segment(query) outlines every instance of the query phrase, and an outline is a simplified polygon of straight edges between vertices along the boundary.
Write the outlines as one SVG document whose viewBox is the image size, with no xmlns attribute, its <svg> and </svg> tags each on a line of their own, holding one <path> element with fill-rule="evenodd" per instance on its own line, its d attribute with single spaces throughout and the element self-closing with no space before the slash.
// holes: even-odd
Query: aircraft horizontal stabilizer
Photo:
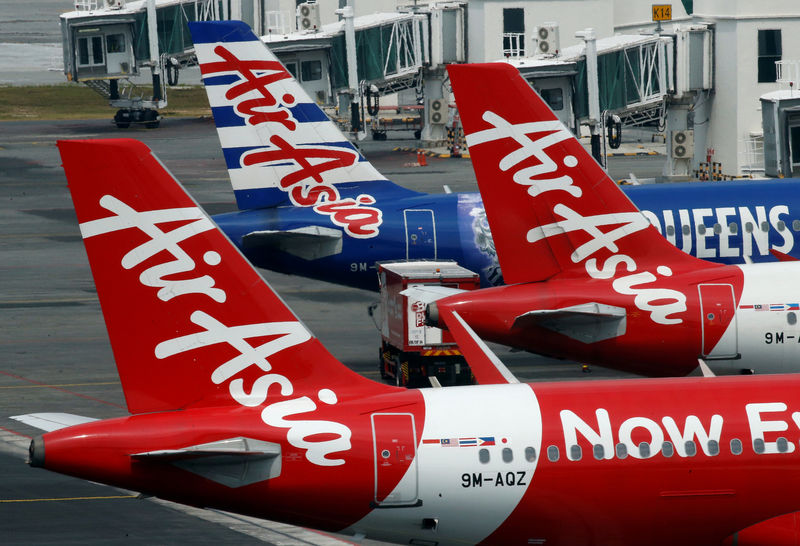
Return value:
<svg viewBox="0 0 800 546">
<path fill-rule="evenodd" d="M 256 231 L 246 234 L 241 241 L 245 249 L 260 248 L 267 248 L 284 252 L 306 260 L 314 260 L 342 253 L 342 230 L 320 226 L 307 226 L 287 231 L 273 230 Z"/>
<path fill-rule="evenodd" d="M 592 302 L 559 309 L 531 311 L 518 316 L 514 320 L 513 328 L 528 328 L 532 326 L 540 326 L 587 344 L 601 341 L 626 334 L 626 312 L 624 308 Z"/>
<path fill-rule="evenodd" d="M 479 337 L 457 312 L 453 311 L 449 315 L 446 321 L 447 327 L 453 336 L 472 371 L 478 384 L 493 384 L 520 383 L 517 379 L 503 363 Z"/>
<path fill-rule="evenodd" d="M 281 448 L 279 444 L 242 437 L 237 437 L 199 445 L 189 446 L 184 448 L 153 451 L 134 454 L 131 456 L 134 460 L 156 462 L 166 462 L 226 486 L 235 488 L 277 477 L 281 471 Z"/>
<path fill-rule="evenodd" d="M 427 304 L 432 303 L 440 299 L 459 293 L 465 292 L 465 290 L 437 285 L 421 285 L 409 287 L 399 293 L 414 300 Z"/>
<path fill-rule="evenodd" d="M 12 416 L 10 418 L 36 428 L 49 432 L 72 426 L 94 421 L 98 419 L 67 413 L 36 413 L 32 414 L 28 414 Z"/>
</svg>

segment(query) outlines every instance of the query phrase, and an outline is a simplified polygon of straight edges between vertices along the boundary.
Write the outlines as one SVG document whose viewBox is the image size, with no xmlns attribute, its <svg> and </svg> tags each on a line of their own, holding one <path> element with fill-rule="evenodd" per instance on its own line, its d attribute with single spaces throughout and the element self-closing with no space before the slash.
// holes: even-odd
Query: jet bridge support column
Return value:
<svg viewBox="0 0 800 546">
<path fill-rule="evenodd" d="M 349 116 L 351 120 L 351 129 L 354 133 L 359 132 L 363 133 L 364 129 L 360 115 L 359 105 L 360 99 L 357 67 L 356 48 L 353 0 L 347 0 L 347 5 L 334 12 L 341 16 L 345 23 L 345 44 L 348 74 L 348 89 L 340 92 L 338 109 L 340 116 L 345 115 Z"/>
<path fill-rule="evenodd" d="M 600 122 L 600 113 L 597 53 L 596 36 L 593 28 L 588 28 L 583 31 L 576 32 L 575 36 L 583 39 L 585 43 L 586 73 L 587 88 L 588 94 L 589 122 L 591 134 L 591 154 L 604 169 L 606 165 L 605 158 L 601 152 L 601 140 L 602 126 Z"/>
<path fill-rule="evenodd" d="M 161 84 L 160 79 L 162 70 L 161 69 L 158 41 L 156 11 L 155 0 L 148 0 L 147 5 L 147 17 L 149 50 L 153 89 L 152 101 L 156 102 L 161 100 Z"/>
<path fill-rule="evenodd" d="M 422 145 L 427 146 L 437 146 L 446 143 L 446 126 L 449 115 L 450 92 L 445 89 L 444 83 L 447 76 L 444 66 L 434 68 L 423 68 L 424 92 L 424 107 L 423 127 L 421 135 Z M 432 115 L 437 111 L 439 112 L 439 116 Z"/>
</svg>

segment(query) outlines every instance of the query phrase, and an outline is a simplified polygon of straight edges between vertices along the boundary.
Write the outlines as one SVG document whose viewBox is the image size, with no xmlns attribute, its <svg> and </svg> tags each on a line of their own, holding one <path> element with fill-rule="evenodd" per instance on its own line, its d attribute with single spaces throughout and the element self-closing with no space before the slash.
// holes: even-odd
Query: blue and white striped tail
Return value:
<svg viewBox="0 0 800 546">
<path fill-rule="evenodd" d="M 238 21 L 189 22 L 209 101 L 239 208 L 248 209 L 287 204 L 312 207 L 321 214 L 333 215 L 327 209 L 336 210 L 340 219 L 341 211 L 348 207 L 369 217 L 367 224 L 355 227 L 355 236 L 372 236 L 364 233 L 377 233 L 380 211 L 368 206 L 376 202 L 367 183 L 376 182 L 377 190 L 386 180 L 353 146 L 342 133 L 246 24 Z M 336 186 L 342 183 L 355 184 L 359 192 L 346 198 Z"/>
</svg>

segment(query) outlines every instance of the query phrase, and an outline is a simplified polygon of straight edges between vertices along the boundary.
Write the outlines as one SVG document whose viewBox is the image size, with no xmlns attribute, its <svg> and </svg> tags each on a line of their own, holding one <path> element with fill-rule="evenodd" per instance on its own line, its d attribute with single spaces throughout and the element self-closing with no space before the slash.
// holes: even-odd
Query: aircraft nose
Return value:
<svg viewBox="0 0 800 546">
<path fill-rule="evenodd" d="M 28 462 L 30 466 L 40 468 L 44 467 L 45 457 L 45 450 L 44 439 L 41 435 L 32 439 L 29 448 L 29 458 Z"/>
</svg>

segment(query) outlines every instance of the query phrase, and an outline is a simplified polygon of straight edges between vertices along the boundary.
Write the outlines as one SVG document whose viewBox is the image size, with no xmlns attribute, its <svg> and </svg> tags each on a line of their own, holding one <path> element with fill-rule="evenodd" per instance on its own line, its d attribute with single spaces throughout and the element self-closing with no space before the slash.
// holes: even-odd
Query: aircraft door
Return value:
<svg viewBox="0 0 800 546">
<path fill-rule="evenodd" d="M 406 257 L 409 260 L 422 259 L 437 259 L 437 246 L 434 211 L 430 209 L 406 209 L 404 212 L 404 219 L 406 235 Z"/>
<path fill-rule="evenodd" d="M 407 507 L 421 504 L 418 498 L 418 474 L 416 452 L 416 434 L 413 414 L 405 413 L 376 413 L 371 415 L 373 435 L 375 470 L 375 488 L 373 504 L 380 507 Z"/>
<path fill-rule="evenodd" d="M 738 354 L 738 338 L 735 295 L 731 284 L 701 284 L 698 286 L 701 304 L 702 344 L 702 356 L 711 359 L 719 359 L 736 358 Z"/>
</svg>

